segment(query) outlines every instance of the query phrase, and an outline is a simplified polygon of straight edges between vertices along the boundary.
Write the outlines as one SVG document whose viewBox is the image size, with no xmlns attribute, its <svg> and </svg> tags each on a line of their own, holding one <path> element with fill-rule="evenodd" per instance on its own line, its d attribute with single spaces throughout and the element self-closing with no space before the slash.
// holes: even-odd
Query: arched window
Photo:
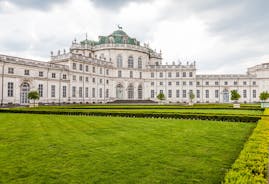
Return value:
<svg viewBox="0 0 269 184">
<path fill-rule="evenodd" d="M 138 87 L 138 99 L 142 100 L 141 99 L 143 98 L 143 91 L 141 83 Z"/>
<path fill-rule="evenodd" d="M 116 87 L 116 98 L 119 99 L 123 99 L 123 86 L 120 84 L 119 83 Z"/>
<path fill-rule="evenodd" d="M 133 68 L 134 67 L 133 56 L 129 56 L 128 59 L 128 68 Z"/>
<path fill-rule="evenodd" d="M 131 83 L 128 87 L 127 92 L 128 90 L 128 99 L 134 99 L 134 87 Z"/>
<path fill-rule="evenodd" d="M 141 69 L 142 69 L 142 60 L 140 56 L 138 59 L 138 68 Z"/>
<path fill-rule="evenodd" d="M 119 55 L 117 57 L 117 66 L 118 68 L 122 68 L 122 57 L 123 56 Z"/>
<path fill-rule="evenodd" d="M 30 85 L 28 83 L 24 83 L 21 85 L 20 94 L 20 103 L 23 104 L 27 104 L 29 103 L 28 94 L 30 90 Z"/>
</svg>

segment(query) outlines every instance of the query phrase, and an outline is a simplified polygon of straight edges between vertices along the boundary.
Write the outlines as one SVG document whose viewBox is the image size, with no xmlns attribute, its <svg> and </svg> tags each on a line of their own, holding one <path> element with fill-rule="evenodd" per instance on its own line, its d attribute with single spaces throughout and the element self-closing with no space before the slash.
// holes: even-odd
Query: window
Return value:
<svg viewBox="0 0 269 184">
<path fill-rule="evenodd" d="M 76 80 L 76 76 L 74 75 L 72 77 L 74 82 Z"/>
<path fill-rule="evenodd" d="M 95 78 L 92 78 L 92 82 L 95 83 Z"/>
<path fill-rule="evenodd" d="M 186 72 L 183 72 L 183 77 L 186 77 Z"/>
<path fill-rule="evenodd" d="M 102 84 L 103 80 L 101 79 L 99 79 L 99 83 Z"/>
<path fill-rule="evenodd" d="M 143 92 L 142 85 L 139 85 L 138 88 L 138 99 L 142 99 L 143 97 Z"/>
<path fill-rule="evenodd" d="M 256 90 L 251 91 L 254 93 L 252 94 L 254 99 L 255 97 L 256 99 Z"/>
<path fill-rule="evenodd" d="M 39 77 L 43 77 L 44 76 L 44 72 L 40 71 L 39 72 Z"/>
<path fill-rule="evenodd" d="M 109 98 L 109 89 L 106 89 L 106 98 Z"/>
<path fill-rule="evenodd" d="M 168 98 L 172 98 L 172 90 L 168 90 Z"/>
<path fill-rule="evenodd" d="M 198 82 L 197 80 L 196 85 L 199 86 L 200 84 L 199 80 Z"/>
<path fill-rule="evenodd" d="M 89 96 L 89 88 L 87 86 L 85 89 L 85 97 L 88 98 Z"/>
<path fill-rule="evenodd" d="M 172 76 L 171 72 L 168 72 L 168 77 L 171 78 Z"/>
<path fill-rule="evenodd" d="M 160 94 L 163 94 L 163 90 L 160 90 Z"/>
<path fill-rule="evenodd" d="M 219 83 L 218 81 L 215 81 L 215 84 L 216 86 L 220 84 Z"/>
<path fill-rule="evenodd" d="M 219 90 L 215 90 L 215 98 L 219 98 Z"/>
<path fill-rule="evenodd" d="M 247 90 L 243 90 L 243 98 L 247 98 Z"/>
<path fill-rule="evenodd" d="M 109 80 L 106 80 L 106 84 L 109 84 Z"/>
<path fill-rule="evenodd" d="M 14 74 L 14 68 L 8 68 L 8 73 L 10 74 Z"/>
<path fill-rule="evenodd" d="M 67 79 L 67 75 L 65 74 L 63 74 L 63 79 Z"/>
<path fill-rule="evenodd" d="M 55 97 L 55 85 L 51 85 L 51 97 Z"/>
<path fill-rule="evenodd" d="M 118 77 L 122 77 L 122 71 L 118 71 Z"/>
<path fill-rule="evenodd" d="M 72 88 L 72 97 L 76 97 L 76 87 L 74 85 Z"/>
<path fill-rule="evenodd" d="M 176 98 L 179 98 L 180 96 L 180 90 L 176 90 Z"/>
<path fill-rule="evenodd" d="M 109 69 L 106 70 L 106 75 L 109 75 Z"/>
<path fill-rule="evenodd" d="M 183 90 L 182 97 L 185 98 L 186 98 L 187 94 L 186 96 L 186 90 Z"/>
<path fill-rule="evenodd" d="M 192 86 L 193 84 L 193 82 L 191 81 L 189 81 L 189 85 Z"/>
<path fill-rule="evenodd" d="M 155 73 L 151 72 L 151 78 L 154 78 L 154 74 Z"/>
<path fill-rule="evenodd" d="M 80 71 L 84 70 L 83 69 L 83 65 L 81 63 L 79 66 Z"/>
<path fill-rule="evenodd" d="M 79 87 L 79 96 L 81 99 L 83 95 L 82 92 L 82 87 Z"/>
<path fill-rule="evenodd" d="M 14 93 L 14 83 L 12 82 L 8 82 L 8 97 L 13 97 Z"/>
<path fill-rule="evenodd" d="M 141 80 L 142 78 L 142 72 L 139 72 L 139 76 Z"/>
<path fill-rule="evenodd" d="M 178 71 L 177 73 L 176 71 L 176 77 L 179 77 L 180 76 Z"/>
<path fill-rule="evenodd" d="M 191 72 L 189 72 L 189 77 L 193 77 L 193 73 Z"/>
<path fill-rule="evenodd" d="M 85 77 L 85 81 L 88 82 L 89 82 L 89 78 L 87 77 Z"/>
<path fill-rule="evenodd" d="M 176 83 L 176 84 L 178 87 L 180 83 L 179 82 L 178 80 Z"/>
<path fill-rule="evenodd" d="M 130 78 L 133 78 L 133 71 L 130 71 Z"/>
<path fill-rule="evenodd" d="M 95 98 L 95 88 L 92 88 L 92 97 Z"/>
<path fill-rule="evenodd" d="M 196 90 L 196 97 L 199 98 L 200 98 L 200 90 Z"/>
<path fill-rule="evenodd" d="M 151 90 L 151 98 L 154 98 L 155 94 L 154 96 L 154 90 Z"/>
<path fill-rule="evenodd" d="M 245 81 L 243 81 L 243 85 L 247 85 L 247 82 Z"/>
<path fill-rule="evenodd" d="M 142 69 L 142 60 L 140 56 L 138 59 L 138 68 L 141 69 Z"/>
<path fill-rule="evenodd" d="M 154 82 L 151 82 L 151 86 L 154 86 Z"/>
<path fill-rule="evenodd" d="M 86 72 L 90 71 L 89 70 L 89 66 L 87 64 L 85 67 Z"/>
<path fill-rule="evenodd" d="M 29 70 L 24 70 L 24 75 L 29 75 Z"/>
<path fill-rule="evenodd" d="M 209 90 L 205 90 L 205 97 L 208 98 L 209 98 Z"/>
<path fill-rule="evenodd" d="M 64 99 L 67 95 L 67 92 L 66 94 L 67 90 L 67 88 L 68 87 L 64 86 L 62 88 L 62 96 Z"/>
<path fill-rule="evenodd" d="M 92 72 L 95 73 L 95 67 L 92 67 Z"/>
<path fill-rule="evenodd" d="M 226 81 L 225 80 L 224 85 L 228 85 L 228 82 Z"/>
<path fill-rule="evenodd" d="M 172 84 L 172 82 L 168 82 L 168 85 L 171 86 Z"/>
<path fill-rule="evenodd" d="M 39 84 L 38 87 L 38 92 L 40 97 L 43 97 L 43 84 Z"/>
<path fill-rule="evenodd" d="M 253 85 L 256 85 L 256 81 L 253 81 Z"/>
<path fill-rule="evenodd" d="M 160 79 L 161 78 L 163 77 L 163 73 L 161 71 L 159 74 Z"/>
<path fill-rule="evenodd" d="M 120 68 L 122 67 L 122 57 L 123 56 L 119 55 L 117 57 L 117 67 Z"/>
<path fill-rule="evenodd" d="M 54 73 L 52 73 L 52 78 L 56 78 L 56 74 Z"/>
<path fill-rule="evenodd" d="M 73 70 L 76 70 L 76 63 L 73 63 L 73 68 L 72 66 Z"/>
<path fill-rule="evenodd" d="M 209 85 L 209 81 L 206 81 L 205 84 L 206 85 L 208 86 Z"/>
<path fill-rule="evenodd" d="M 79 81 L 83 81 L 83 77 L 81 76 L 79 76 Z"/>
<path fill-rule="evenodd" d="M 186 86 L 186 81 L 183 81 L 182 84 L 184 86 Z"/>
<path fill-rule="evenodd" d="M 158 83 L 161 85 L 163 85 L 163 82 Z"/>
<path fill-rule="evenodd" d="M 134 67 L 133 56 L 129 56 L 128 59 L 128 68 L 133 68 Z"/>
<path fill-rule="evenodd" d="M 102 88 L 99 88 L 99 97 L 102 98 Z"/>
<path fill-rule="evenodd" d="M 237 81 L 234 81 L 234 85 L 237 85 L 238 84 Z"/>
<path fill-rule="evenodd" d="M 99 70 L 99 74 L 102 74 L 103 73 L 103 69 L 101 67 Z"/>
</svg>

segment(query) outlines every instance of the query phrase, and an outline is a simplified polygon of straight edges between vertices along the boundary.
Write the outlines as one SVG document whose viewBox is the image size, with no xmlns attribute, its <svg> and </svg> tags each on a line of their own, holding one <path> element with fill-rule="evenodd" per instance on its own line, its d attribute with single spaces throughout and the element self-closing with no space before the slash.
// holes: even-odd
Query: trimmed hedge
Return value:
<svg viewBox="0 0 269 184">
<path fill-rule="evenodd" d="M 217 114 L 211 114 L 203 113 L 205 114 L 199 113 L 201 114 L 193 113 L 158 113 L 136 112 L 101 112 L 95 111 L 91 112 L 79 111 L 65 111 L 61 110 L 37 109 L 0 109 L 0 112 L 19 113 L 43 114 L 69 115 L 93 116 L 110 116 L 129 117 L 150 118 L 163 118 L 184 119 L 205 120 L 223 121 L 238 122 L 257 122 L 260 118 L 260 116 L 250 115 L 243 115 L 239 114 L 239 115 Z"/>
<path fill-rule="evenodd" d="M 252 134 L 249 139 L 245 145 L 238 158 L 233 165 L 226 175 L 224 181 L 225 184 L 255 184 L 253 183 L 268 184 L 268 160 L 269 152 L 268 154 L 269 138 L 269 117 L 263 117 L 258 123 Z"/>
</svg>

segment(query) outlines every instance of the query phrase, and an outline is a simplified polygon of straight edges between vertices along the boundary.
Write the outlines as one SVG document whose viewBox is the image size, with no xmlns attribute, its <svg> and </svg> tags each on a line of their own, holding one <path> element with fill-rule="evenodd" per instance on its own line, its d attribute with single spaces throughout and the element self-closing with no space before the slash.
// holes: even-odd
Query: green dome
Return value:
<svg viewBox="0 0 269 184">
<path fill-rule="evenodd" d="M 127 35 L 124 31 L 120 30 L 117 30 L 113 32 L 112 35 L 119 36 L 127 36 Z"/>
</svg>

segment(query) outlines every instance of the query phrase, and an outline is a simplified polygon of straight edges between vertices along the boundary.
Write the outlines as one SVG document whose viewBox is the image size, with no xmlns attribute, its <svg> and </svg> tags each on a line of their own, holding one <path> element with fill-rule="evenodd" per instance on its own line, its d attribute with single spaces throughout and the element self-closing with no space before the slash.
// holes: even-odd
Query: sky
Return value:
<svg viewBox="0 0 269 184">
<path fill-rule="evenodd" d="M 269 0 L 263 0 L 45 0 L 0 0 L 0 54 L 17 56 L 45 61 L 49 61 L 51 51 L 57 52 L 64 49 L 69 50 L 72 42 L 75 38 L 79 41 L 84 40 L 87 32 L 88 39 L 97 40 L 99 35 L 108 35 L 117 29 L 117 24 L 121 25 L 127 34 L 143 43 L 148 43 L 151 48 L 162 51 L 163 57 L 163 63 L 181 62 L 183 63 L 196 61 L 198 74 L 212 74 L 245 73 L 247 68 L 262 63 L 269 62 Z"/>
</svg>

